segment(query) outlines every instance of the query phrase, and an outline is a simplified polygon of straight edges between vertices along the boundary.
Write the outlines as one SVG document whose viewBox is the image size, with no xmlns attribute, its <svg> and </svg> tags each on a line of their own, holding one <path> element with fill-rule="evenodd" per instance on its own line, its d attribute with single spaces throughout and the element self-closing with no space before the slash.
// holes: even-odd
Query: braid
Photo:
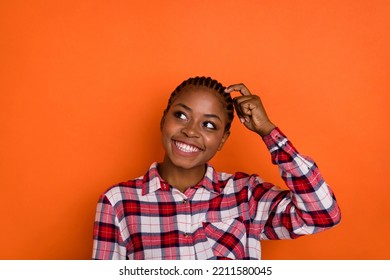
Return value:
<svg viewBox="0 0 390 280">
<path fill-rule="evenodd" d="M 225 92 L 226 87 L 225 87 L 220 83 L 218 81 L 211 78 L 202 76 L 203 77 L 195 76 L 197 77 L 192 77 L 184 81 L 178 86 L 176 88 L 171 94 L 166 108 L 163 114 L 165 116 L 174 100 L 179 93 L 186 87 L 191 85 L 194 86 L 202 86 L 214 90 L 223 97 L 226 103 L 226 108 L 228 116 L 228 122 L 225 127 L 225 131 L 229 131 L 234 117 L 234 110 L 233 101 L 230 94 Z"/>
</svg>

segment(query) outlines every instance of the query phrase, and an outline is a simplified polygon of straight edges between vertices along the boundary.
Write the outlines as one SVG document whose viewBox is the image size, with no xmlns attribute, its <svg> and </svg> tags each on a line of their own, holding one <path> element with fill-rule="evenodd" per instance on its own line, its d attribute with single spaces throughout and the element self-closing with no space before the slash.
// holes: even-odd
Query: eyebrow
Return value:
<svg viewBox="0 0 390 280">
<path fill-rule="evenodd" d="M 187 110 L 191 112 L 194 111 L 191 108 L 186 105 L 182 103 L 179 103 L 175 105 L 178 106 L 182 107 Z M 222 122 L 221 118 L 218 115 L 214 114 L 204 114 L 204 116 L 211 118 L 215 118 L 220 120 Z"/>
</svg>

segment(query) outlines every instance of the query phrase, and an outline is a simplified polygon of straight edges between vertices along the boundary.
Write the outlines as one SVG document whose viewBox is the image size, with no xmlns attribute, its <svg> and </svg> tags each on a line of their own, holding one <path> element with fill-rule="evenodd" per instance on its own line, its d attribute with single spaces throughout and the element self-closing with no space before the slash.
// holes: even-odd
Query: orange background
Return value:
<svg viewBox="0 0 390 280">
<path fill-rule="evenodd" d="M 226 85 L 243 82 L 255 93 L 261 96 L 271 118 L 288 136 L 301 152 L 314 158 L 337 196 L 343 215 L 341 224 L 329 231 L 295 240 L 263 242 L 263 259 L 390 259 L 389 233 L 390 229 L 389 149 L 390 29 L 390 1 L 225 1 L 99 1 L 1 0 L 0 7 L 0 183 L 1 192 L 0 259 L 91 259 L 92 231 L 96 203 L 99 195 L 109 186 L 144 174 L 152 161 L 161 161 L 163 153 L 160 143 L 159 122 L 169 94 L 183 80 L 194 75 L 210 75 Z M 282 184 L 277 168 L 271 164 L 269 154 L 257 136 L 244 129 L 236 119 L 232 128 L 232 135 L 213 163 L 217 170 L 255 172 L 271 182 Z"/>
</svg>

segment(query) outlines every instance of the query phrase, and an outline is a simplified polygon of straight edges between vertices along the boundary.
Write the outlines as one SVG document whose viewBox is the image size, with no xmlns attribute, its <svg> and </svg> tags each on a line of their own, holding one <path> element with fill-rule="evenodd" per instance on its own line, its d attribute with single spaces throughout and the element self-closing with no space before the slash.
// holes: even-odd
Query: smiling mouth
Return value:
<svg viewBox="0 0 390 280">
<path fill-rule="evenodd" d="M 181 151 L 188 153 L 193 153 L 201 151 L 201 149 L 195 146 L 186 144 L 182 142 L 177 141 L 173 141 L 173 142 L 177 148 Z"/>
</svg>

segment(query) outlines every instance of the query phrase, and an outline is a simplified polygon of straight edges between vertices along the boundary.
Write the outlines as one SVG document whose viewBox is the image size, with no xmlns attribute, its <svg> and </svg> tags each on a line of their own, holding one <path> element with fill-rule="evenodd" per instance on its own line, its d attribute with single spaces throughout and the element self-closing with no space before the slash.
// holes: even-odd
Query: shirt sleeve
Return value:
<svg viewBox="0 0 390 280">
<path fill-rule="evenodd" d="M 289 190 L 283 190 L 269 183 L 265 183 L 259 178 L 254 178 L 254 184 L 257 185 L 252 198 L 256 205 L 255 215 L 257 220 L 261 225 L 261 239 L 293 239 L 305 235 L 317 233 L 333 227 L 340 222 L 341 216 L 340 210 L 334 195 L 332 191 L 323 178 L 317 166 L 313 160 L 300 154 L 279 128 L 275 128 L 271 133 L 263 138 L 271 154 L 272 163 L 278 165 L 281 176 Z"/>
<path fill-rule="evenodd" d="M 120 233 L 120 229 L 118 219 L 115 213 L 115 210 L 111 203 L 104 193 L 100 198 L 97 205 L 94 225 L 93 236 L 93 252 L 92 259 L 110 260 L 120 260 L 126 259 L 126 249 L 123 243 L 122 237 Z"/>
</svg>

